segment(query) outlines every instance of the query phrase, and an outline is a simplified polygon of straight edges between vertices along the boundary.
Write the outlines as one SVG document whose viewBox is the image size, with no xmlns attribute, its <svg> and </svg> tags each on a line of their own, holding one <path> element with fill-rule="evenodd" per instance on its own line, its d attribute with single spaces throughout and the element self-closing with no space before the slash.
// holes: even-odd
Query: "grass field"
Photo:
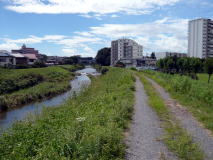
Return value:
<svg viewBox="0 0 213 160">
<path fill-rule="evenodd" d="M 144 72 L 146 75 L 153 79 L 161 85 L 170 92 L 173 97 L 178 100 L 179 100 L 180 103 L 188 108 L 198 120 L 204 124 L 206 128 L 207 128 L 213 132 L 213 87 L 212 80 L 210 84 L 207 83 L 208 75 L 204 74 L 199 74 L 199 80 L 192 80 L 191 78 L 184 76 L 174 75 L 170 75 L 158 72 L 148 71 L 149 72 Z"/>
<path fill-rule="evenodd" d="M 110 160 L 112 159 L 119 160 L 124 158 L 125 150 L 125 146 L 123 140 L 124 137 L 123 132 L 127 126 L 132 114 L 134 99 L 134 78 L 131 72 L 124 69 L 112 68 L 107 74 L 93 79 L 90 87 L 86 91 L 76 98 L 68 100 L 65 104 L 59 107 L 45 109 L 40 116 L 36 116 L 25 122 L 15 124 L 11 130 L 0 137 L 0 159 L 7 160 L 14 159 L 18 160 L 29 159 L 40 159 L 63 160 L 67 159 L 78 160 Z"/>
<path fill-rule="evenodd" d="M 69 89 L 70 87 L 69 81 L 74 77 L 74 73 L 70 72 L 75 70 L 82 69 L 82 66 L 59 66 L 55 67 L 40 68 L 22 69 L 10 69 L 12 70 L 4 69 L 0 69 L 0 108 L 8 108 L 15 107 L 21 105 L 48 97 L 50 97 L 63 92 Z"/>
</svg>

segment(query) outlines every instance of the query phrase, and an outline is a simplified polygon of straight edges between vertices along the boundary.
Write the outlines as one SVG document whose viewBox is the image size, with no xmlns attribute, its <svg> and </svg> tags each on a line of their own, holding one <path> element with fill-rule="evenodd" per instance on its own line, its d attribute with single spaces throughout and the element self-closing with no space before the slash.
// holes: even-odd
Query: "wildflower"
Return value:
<svg viewBox="0 0 213 160">
<path fill-rule="evenodd" d="M 84 117 L 80 117 L 75 119 L 80 122 L 85 121 L 86 118 Z"/>
</svg>

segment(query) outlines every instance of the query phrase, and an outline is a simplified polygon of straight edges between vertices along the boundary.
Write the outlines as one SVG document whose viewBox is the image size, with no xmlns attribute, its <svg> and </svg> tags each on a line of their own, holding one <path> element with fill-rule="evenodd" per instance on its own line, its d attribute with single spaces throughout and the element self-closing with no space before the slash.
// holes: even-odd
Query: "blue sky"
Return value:
<svg viewBox="0 0 213 160">
<path fill-rule="evenodd" d="M 0 50 L 6 50 L 17 49 L 24 43 L 28 46 L 37 48 L 41 53 L 49 55 L 68 56 L 76 55 L 89 56 L 95 56 L 98 50 L 103 47 L 109 47 L 111 40 L 125 37 L 134 39 L 144 46 L 144 53 L 168 51 L 187 52 L 187 39 L 188 21 L 192 19 L 201 18 L 213 18 L 213 4 L 212 0 L 115 0 L 40 0 L 0 0 Z"/>
</svg>

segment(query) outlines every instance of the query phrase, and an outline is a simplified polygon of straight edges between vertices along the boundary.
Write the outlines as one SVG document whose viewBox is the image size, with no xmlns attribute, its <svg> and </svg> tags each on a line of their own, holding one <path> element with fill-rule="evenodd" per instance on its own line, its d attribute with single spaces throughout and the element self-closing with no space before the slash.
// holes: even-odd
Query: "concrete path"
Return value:
<svg viewBox="0 0 213 160">
<path fill-rule="evenodd" d="M 198 122 L 186 108 L 182 106 L 176 101 L 170 97 L 170 96 L 161 86 L 151 79 L 147 78 L 152 84 L 155 89 L 159 92 L 161 96 L 165 101 L 171 112 L 175 117 L 175 118 L 179 120 L 182 127 L 186 129 L 188 133 L 192 135 L 193 139 L 196 143 L 200 145 L 200 147 L 205 154 L 206 156 L 205 160 L 213 160 L 213 137 L 210 132 L 203 127 L 203 125 Z"/>
<path fill-rule="evenodd" d="M 126 159 L 129 160 L 166 160 L 176 160 L 177 158 L 170 152 L 168 150 L 164 143 L 161 140 L 161 139 L 163 135 L 163 130 L 160 126 L 160 122 L 155 112 L 148 106 L 147 101 L 147 97 L 144 91 L 144 90 L 143 86 L 138 77 L 137 76 L 136 83 L 136 91 L 135 96 L 136 100 L 134 108 L 134 113 L 133 120 L 131 125 L 130 130 L 127 136 L 126 145 L 127 143 L 128 148 L 126 152 Z"/>
</svg>

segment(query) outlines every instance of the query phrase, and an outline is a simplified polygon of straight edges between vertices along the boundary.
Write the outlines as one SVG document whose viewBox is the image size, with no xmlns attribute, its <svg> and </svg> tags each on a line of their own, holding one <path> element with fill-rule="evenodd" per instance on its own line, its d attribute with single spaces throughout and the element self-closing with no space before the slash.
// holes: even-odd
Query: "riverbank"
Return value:
<svg viewBox="0 0 213 160">
<path fill-rule="evenodd" d="M 0 137 L 0 159 L 80 159 L 120 159 L 124 158 L 125 152 L 125 146 L 123 140 L 123 134 L 124 128 L 126 128 L 132 114 L 134 99 L 134 79 L 131 72 L 125 69 L 111 68 L 107 74 L 99 77 L 93 78 L 91 86 L 83 93 L 79 96 L 66 102 L 66 104 L 56 108 L 48 108 L 43 111 L 41 115 L 32 117 L 28 121 L 15 124 L 9 131 Z"/>
<path fill-rule="evenodd" d="M 25 104 L 30 103 L 41 100 L 45 98 L 49 98 L 64 92 L 70 88 L 70 84 L 69 81 L 74 78 L 75 74 L 72 72 L 83 68 L 83 66 L 73 66 L 67 65 L 69 66 L 62 66 L 42 68 L 24 69 L 14 69 L 10 70 L 6 69 L 1 69 L 0 78 L 0 112 L 11 108 L 18 107 Z"/>
</svg>

